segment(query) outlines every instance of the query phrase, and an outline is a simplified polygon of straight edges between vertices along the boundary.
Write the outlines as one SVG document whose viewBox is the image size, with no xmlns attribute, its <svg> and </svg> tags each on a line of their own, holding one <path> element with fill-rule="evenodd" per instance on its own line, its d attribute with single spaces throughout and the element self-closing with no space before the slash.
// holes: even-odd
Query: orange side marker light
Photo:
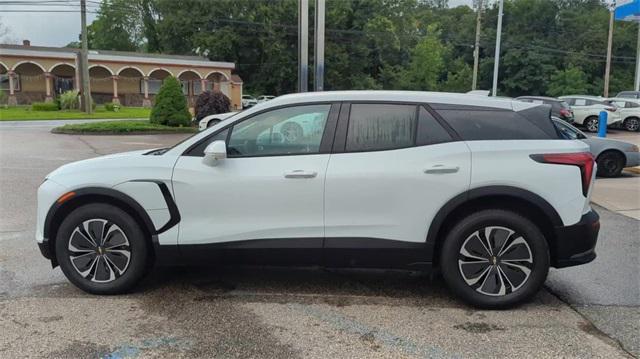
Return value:
<svg viewBox="0 0 640 359">
<path fill-rule="evenodd" d="M 71 198 L 77 194 L 74 192 L 68 192 L 64 194 L 57 200 L 58 205 L 63 203 Z"/>
</svg>

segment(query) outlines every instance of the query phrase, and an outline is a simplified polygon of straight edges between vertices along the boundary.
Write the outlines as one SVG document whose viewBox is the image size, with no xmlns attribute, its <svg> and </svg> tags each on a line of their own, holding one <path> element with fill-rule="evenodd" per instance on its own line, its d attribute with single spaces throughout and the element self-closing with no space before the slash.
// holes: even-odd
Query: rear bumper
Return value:
<svg viewBox="0 0 640 359">
<path fill-rule="evenodd" d="M 552 264 L 553 267 L 560 268 L 579 265 L 591 262 L 596 258 L 595 248 L 600 227 L 599 216 L 594 209 L 582 216 L 581 220 L 577 223 L 571 226 L 555 227 L 556 238 L 554 252 L 555 255 Z"/>
</svg>

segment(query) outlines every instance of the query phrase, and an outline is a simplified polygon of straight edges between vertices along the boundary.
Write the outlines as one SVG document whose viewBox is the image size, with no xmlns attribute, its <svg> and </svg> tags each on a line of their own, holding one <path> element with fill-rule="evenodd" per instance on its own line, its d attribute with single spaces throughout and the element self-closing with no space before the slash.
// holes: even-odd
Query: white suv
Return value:
<svg viewBox="0 0 640 359">
<path fill-rule="evenodd" d="M 607 111 L 607 127 L 616 127 L 622 124 L 622 119 L 617 107 L 611 104 L 605 99 L 595 96 L 572 95 L 558 97 L 567 102 L 572 108 L 574 115 L 574 124 L 578 124 L 584 126 L 587 131 L 592 132 L 598 132 L 599 116 L 601 111 Z"/>
<path fill-rule="evenodd" d="M 513 305 L 534 296 L 545 280 L 549 267 L 565 267 L 593 261 L 599 225 L 598 215 L 590 208 L 589 199 L 595 172 L 593 159 L 584 142 L 561 139 L 550 119 L 548 106 L 471 95 L 421 92 L 356 91 L 311 93 L 283 96 L 243 112 L 170 148 L 115 154 L 68 164 L 49 174 L 38 190 L 37 241 L 44 256 L 60 267 L 71 282 L 89 293 L 110 294 L 128 291 L 144 276 L 151 264 L 222 264 L 227 263 L 394 268 L 414 270 L 440 269 L 452 291 L 467 302 L 480 307 L 495 308 Z"/>
</svg>

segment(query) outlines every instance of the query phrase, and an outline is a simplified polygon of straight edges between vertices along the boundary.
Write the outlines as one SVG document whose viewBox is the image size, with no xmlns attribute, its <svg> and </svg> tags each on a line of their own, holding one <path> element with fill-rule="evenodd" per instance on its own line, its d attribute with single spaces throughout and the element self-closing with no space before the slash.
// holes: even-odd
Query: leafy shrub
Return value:
<svg viewBox="0 0 640 359">
<path fill-rule="evenodd" d="M 231 102 L 229 98 L 221 92 L 217 92 L 205 91 L 198 96 L 195 106 L 195 116 L 197 121 L 199 121 L 205 117 L 209 115 L 230 112 L 231 110 Z"/>
<path fill-rule="evenodd" d="M 154 105 L 151 112 L 150 121 L 152 123 L 177 127 L 178 126 L 189 126 L 191 116 L 188 110 L 186 100 L 182 91 L 180 83 L 175 77 L 169 76 L 163 82 L 158 94 Z"/>
<path fill-rule="evenodd" d="M 79 108 L 78 91 L 70 90 L 63 93 L 59 96 L 60 108 L 60 109 L 65 110 L 70 110 Z"/>
<path fill-rule="evenodd" d="M 34 111 L 58 111 L 58 107 L 56 103 L 50 102 L 52 103 L 39 102 L 36 102 L 32 103 L 31 108 Z"/>
<path fill-rule="evenodd" d="M 106 111 L 117 112 L 118 112 L 121 106 L 119 104 L 111 102 L 108 102 L 104 104 L 104 106 Z"/>
</svg>

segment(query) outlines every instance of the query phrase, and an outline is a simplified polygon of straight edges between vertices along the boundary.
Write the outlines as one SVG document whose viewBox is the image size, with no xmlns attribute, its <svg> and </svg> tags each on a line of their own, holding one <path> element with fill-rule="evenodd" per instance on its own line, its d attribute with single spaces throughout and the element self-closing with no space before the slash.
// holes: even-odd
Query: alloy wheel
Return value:
<svg viewBox="0 0 640 359">
<path fill-rule="evenodd" d="M 131 257 L 131 249 L 127 237 L 120 227 L 115 224 L 104 219 L 90 219 L 83 222 L 74 229 L 68 242 L 68 251 L 71 264 L 82 277 L 93 282 L 106 283 L 117 279 L 125 273 L 129 265 Z"/>
<path fill-rule="evenodd" d="M 458 265 L 460 273 L 467 284 L 481 294 L 492 296 L 501 296 L 509 294 L 521 288 L 530 277 L 533 265 L 533 257 L 531 249 L 524 237 L 511 229 L 499 226 L 489 226 L 477 230 L 467 237 L 460 249 L 458 256 Z"/>
<path fill-rule="evenodd" d="M 626 130 L 635 132 L 636 130 L 637 132 L 640 127 L 640 120 L 636 118 L 633 118 L 626 120 L 624 124 Z"/>
<path fill-rule="evenodd" d="M 586 123 L 587 130 L 590 132 L 597 132 L 598 130 L 598 119 L 588 119 Z"/>
</svg>

